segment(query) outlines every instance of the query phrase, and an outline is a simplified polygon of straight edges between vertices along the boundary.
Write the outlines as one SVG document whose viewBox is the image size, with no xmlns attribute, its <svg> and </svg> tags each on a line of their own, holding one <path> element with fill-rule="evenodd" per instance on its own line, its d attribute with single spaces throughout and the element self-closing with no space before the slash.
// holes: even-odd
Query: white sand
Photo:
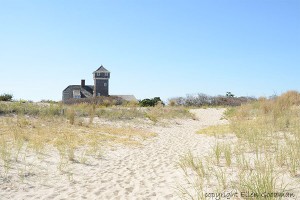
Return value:
<svg viewBox="0 0 300 200">
<path fill-rule="evenodd" d="M 130 149 L 132 148 L 120 149 L 105 156 L 107 158 L 101 163 L 102 169 L 97 169 L 97 173 L 101 174 L 102 181 L 95 177 L 95 181 L 100 185 L 95 191 L 93 198 L 100 197 L 100 199 L 178 199 L 177 191 L 176 187 L 183 182 L 184 177 L 181 171 L 176 164 L 182 155 L 186 154 L 190 150 L 203 154 L 207 153 L 210 149 L 214 142 L 214 138 L 195 134 L 196 131 L 206 126 L 218 123 L 226 123 L 220 120 L 222 115 L 223 109 L 218 110 L 213 109 L 193 110 L 200 120 L 178 120 L 170 127 L 154 127 L 151 129 L 159 135 L 152 140 L 145 142 L 142 148 Z"/>
<path fill-rule="evenodd" d="M 91 160 L 86 164 L 75 163 L 65 168 L 71 175 L 62 174 L 57 168 L 57 164 L 59 159 L 58 154 L 54 152 L 42 159 L 41 163 L 40 161 L 32 160 L 33 171 L 24 178 L 24 182 L 20 183 L 18 179 L 11 177 L 11 181 L 7 181 L 1 180 L 0 191 L 0 200 L 7 199 L 117 199 L 180 199 L 178 193 L 178 186 L 183 184 L 185 180 L 183 173 L 176 163 L 180 160 L 180 156 L 184 155 L 189 151 L 198 156 L 204 156 L 211 152 L 216 140 L 215 138 L 204 135 L 195 134 L 196 131 L 207 126 L 227 123 L 227 121 L 221 119 L 224 109 L 195 109 L 190 111 L 196 114 L 198 120 L 186 120 L 178 119 L 172 120 L 167 126 L 153 126 L 142 124 L 130 124 L 133 126 L 143 128 L 159 134 L 155 137 L 144 141 L 142 146 L 136 147 L 120 147 L 113 150 L 106 151 L 101 159 L 95 159 Z M 106 122 L 107 124 L 120 126 L 120 123 Z M 30 156 L 26 159 L 30 169 Z M 26 171 L 30 171 L 27 166 Z M 16 176 L 20 173 L 16 171 Z"/>
<path fill-rule="evenodd" d="M 52 153 L 44 158 L 42 162 L 32 160 L 30 165 L 30 157 L 26 158 L 28 166 L 23 166 L 24 170 L 29 171 L 32 165 L 33 172 L 26 174 L 23 184 L 12 176 L 10 181 L 1 180 L 0 193 L 0 199 L 108 199 L 178 199 L 177 191 L 176 187 L 183 182 L 184 177 L 181 171 L 176 164 L 179 160 L 179 158 L 190 150 L 198 154 L 206 154 L 211 148 L 214 142 L 213 138 L 208 136 L 195 134 L 196 131 L 206 126 L 227 122 L 224 120 L 220 120 L 224 109 L 198 109 L 190 111 L 196 114 L 199 120 L 175 120 L 166 126 L 148 126 L 148 129 L 158 134 L 157 137 L 144 141 L 143 145 L 139 147 L 124 147 L 106 151 L 102 159 L 95 159 L 87 164 L 74 163 L 66 168 L 70 175 L 63 174 L 57 169 L 58 157 L 57 153 Z M 23 171 L 15 172 L 16 176 Z"/>
</svg>

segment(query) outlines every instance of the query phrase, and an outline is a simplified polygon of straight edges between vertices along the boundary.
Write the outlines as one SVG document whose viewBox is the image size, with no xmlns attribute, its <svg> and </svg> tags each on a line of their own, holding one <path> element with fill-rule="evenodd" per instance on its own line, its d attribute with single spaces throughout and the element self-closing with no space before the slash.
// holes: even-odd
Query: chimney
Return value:
<svg viewBox="0 0 300 200">
<path fill-rule="evenodd" d="M 83 78 L 81 81 L 81 87 L 85 87 L 85 80 Z"/>
</svg>

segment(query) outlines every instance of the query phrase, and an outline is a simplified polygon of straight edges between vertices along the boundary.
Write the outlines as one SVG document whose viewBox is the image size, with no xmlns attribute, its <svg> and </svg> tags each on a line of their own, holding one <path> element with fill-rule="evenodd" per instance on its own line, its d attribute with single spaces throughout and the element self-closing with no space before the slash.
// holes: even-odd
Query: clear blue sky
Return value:
<svg viewBox="0 0 300 200">
<path fill-rule="evenodd" d="M 60 100 L 64 88 L 72 84 L 80 84 L 80 79 L 86 79 L 86 84 L 93 84 L 92 73 L 102 64 L 111 72 L 110 87 L 110 94 L 134 94 L 138 99 L 159 96 L 165 100 L 169 98 L 188 94 L 203 93 L 211 95 L 225 94 L 228 90 L 238 96 L 267 96 L 281 93 L 289 89 L 300 90 L 300 0 L 294 0 L 185 0 L 105 0 L 71 0 L 67 1 L 51 0 L 0 0 L 0 93 L 12 93 L 15 99 L 25 99 L 37 101 L 43 99 Z"/>
</svg>

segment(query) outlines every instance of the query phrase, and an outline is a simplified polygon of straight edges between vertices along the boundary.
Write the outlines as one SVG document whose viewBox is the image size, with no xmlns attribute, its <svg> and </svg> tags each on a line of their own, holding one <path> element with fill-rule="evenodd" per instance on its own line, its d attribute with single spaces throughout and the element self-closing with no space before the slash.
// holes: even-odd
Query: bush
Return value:
<svg viewBox="0 0 300 200">
<path fill-rule="evenodd" d="M 39 102 L 44 103 L 59 103 L 56 101 L 50 100 L 46 100 L 44 99 Z"/>
<path fill-rule="evenodd" d="M 282 110 L 285 110 L 290 107 L 294 105 L 295 106 L 296 106 L 300 105 L 300 93 L 296 91 L 288 91 L 284 93 L 276 99 L 277 106 Z"/>
<path fill-rule="evenodd" d="M 163 105 L 165 104 L 161 101 L 160 97 L 155 97 L 151 99 L 146 98 L 148 99 L 144 99 L 140 101 L 139 100 L 139 105 L 143 107 L 153 107 L 159 103 L 160 101 Z"/>
<path fill-rule="evenodd" d="M 11 101 L 13 97 L 13 95 L 9 94 L 3 94 L 1 95 L 0 96 L 0 101 Z"/>
<path fill-rule="evenodd" d="M 182 106 L 193 106 L 197 107 L 206 106 L 240 106 L 241 104 L 256 100 L 255 98 L 251 97 L 234 97 L 234 95 L 230 93 L 227 93 L 226 96 L 209 96 L 205 94 L 201 94 L 195 95 L 187 95 L 187 97 L 182 97 L 174 98 L 169 100 L 170 105 L 175 106 L 173 105 Z"/>
</svg>

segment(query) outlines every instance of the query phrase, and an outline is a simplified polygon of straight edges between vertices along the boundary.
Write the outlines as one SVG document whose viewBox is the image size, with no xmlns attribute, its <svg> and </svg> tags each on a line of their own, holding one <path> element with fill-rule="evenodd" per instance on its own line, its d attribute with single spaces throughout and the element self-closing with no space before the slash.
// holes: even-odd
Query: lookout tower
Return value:
<svg viewBox="0 0 300 200">
<path fill-rule="evenodd" d="M 94 84 L 94 90 L 93 95 L 94 97 L 99 96 L 108 96 L 109 94 L 109 84 L 110 72 L 101 65 L 97 70 L 93 72 Z"/>
</svg>

